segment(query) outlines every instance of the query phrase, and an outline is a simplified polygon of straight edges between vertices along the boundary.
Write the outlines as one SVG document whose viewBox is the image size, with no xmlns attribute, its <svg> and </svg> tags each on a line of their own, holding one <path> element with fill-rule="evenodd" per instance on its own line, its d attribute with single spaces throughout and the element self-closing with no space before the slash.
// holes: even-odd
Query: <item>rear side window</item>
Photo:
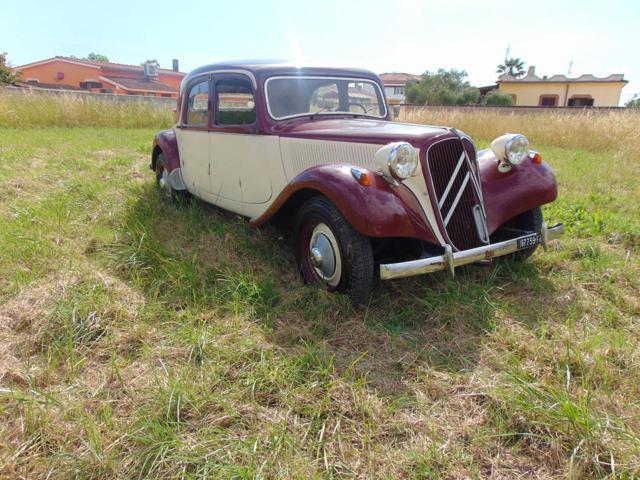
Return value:
<svg viewBox="0 0 640 480">
<path fill-rule="evenodd" d="M 215 88 L 217 99 L 217 107 L 216 124 L 221 125 L 242 125 L 253 124 L 256 119 L 256 114 L 255 101 L 251 85 L 248 80 L 237 78 L 231 79 L 223 79 L 216 81 Z"/>
<path fill-rule="evenodd" d="M 185 121 L 187 125 L 208 125 L 209 97 L 209 78 L 204 78 L 191 85 L 187 98 L 188 102 Z"/>
</svg>

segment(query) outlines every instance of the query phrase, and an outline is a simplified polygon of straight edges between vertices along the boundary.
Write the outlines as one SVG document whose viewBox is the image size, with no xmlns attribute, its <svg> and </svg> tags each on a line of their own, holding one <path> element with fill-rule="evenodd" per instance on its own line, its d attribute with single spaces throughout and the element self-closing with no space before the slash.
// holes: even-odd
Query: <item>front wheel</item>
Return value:
<svg viewBox="0 0 640 480">
<path fill-rule="evenodd" d="M 374 283 L 374 265 L 370 239 L 356 232 L 333 204 L 326 197 L 318 196 L 308 200 L 299 211 L 296 223 L 296 256 L 301 275 L 306 283 L 324 286 L 329 291 L 348 293 L 356 304 L 364 304 L 368 302 Z"/>
<path fill-rule="evenodd" d="M 507 222 L 504 226 L 522 230 L 536 232 L 540 233 L 543 222 L 543 214 L 540 207 L 536 207 L 517 216 Z M 539 245 L 535 245 L 526 249 L 520 250 L 500 258 L 511 261 L 524 262 L 534 253 L 538 246 Z"/>
</svg>

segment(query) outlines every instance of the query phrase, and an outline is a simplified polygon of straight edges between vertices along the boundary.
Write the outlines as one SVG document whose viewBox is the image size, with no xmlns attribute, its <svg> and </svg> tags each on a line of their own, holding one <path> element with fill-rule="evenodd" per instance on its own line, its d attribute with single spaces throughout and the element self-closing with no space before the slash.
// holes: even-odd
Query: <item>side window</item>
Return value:
<svg viewBox="0 0 640 480">
<path fill-rule="evenodd" d="M 253 124 L 256 119 L 256 112 L 255 101 L 251 86 L 248 80 L 237 78 L 231 79 L 224 79 L 216 81 L 215 86 L 217 101 L 217 107 L 216 124 L 221 125 L 242 125 Z"/>
<path fill-rule="evenodd" d="M 185 117 L 185 124 L 190 125 L 207 125 L 208 121 L 209 91 L 209 78 L 207 77 L 191 85 L 187 98 L 188 100 L 187 109 Z"/>
</svg>

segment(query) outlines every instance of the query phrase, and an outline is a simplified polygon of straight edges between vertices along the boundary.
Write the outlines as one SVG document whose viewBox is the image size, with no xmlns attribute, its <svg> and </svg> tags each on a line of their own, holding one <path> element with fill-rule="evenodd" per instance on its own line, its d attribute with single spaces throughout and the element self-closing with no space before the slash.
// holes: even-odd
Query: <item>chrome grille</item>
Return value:
<svg viewBox="0 0 640 480">
<path fill-rule="evenodd" d="M 447 235 L 452 247 L 458 250 L 465 250 L 487 244 L 486 225 L 479 180 L 471 166 L 475 164 L 475 150 L 469 141 L 466 149 L 462 140 L 456 138 L 444 140 L 436 143 L 429 148 L 426 155 L 427 169 L 432 182 L 434 198 L 434 203 L 439 213 Z M 474 219 L 474 208 L 476 212 Z"/>
</svg>

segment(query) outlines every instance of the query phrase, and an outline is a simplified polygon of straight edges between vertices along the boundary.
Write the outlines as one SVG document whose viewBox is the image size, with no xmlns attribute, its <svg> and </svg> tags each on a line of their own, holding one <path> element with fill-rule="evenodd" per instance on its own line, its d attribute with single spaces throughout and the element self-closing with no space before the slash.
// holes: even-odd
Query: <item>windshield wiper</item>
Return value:
<svg viewBox="0 0 640 480">
<path fill-rule="evenodd" d="M 311 120 L 315 120 L 316 116 L 317 116 L 322 113 L 328 111 L 334 111 L 332 108 L 328 107 L 324 107 L 311 114 L 310 118 Z"/>
</svg>

